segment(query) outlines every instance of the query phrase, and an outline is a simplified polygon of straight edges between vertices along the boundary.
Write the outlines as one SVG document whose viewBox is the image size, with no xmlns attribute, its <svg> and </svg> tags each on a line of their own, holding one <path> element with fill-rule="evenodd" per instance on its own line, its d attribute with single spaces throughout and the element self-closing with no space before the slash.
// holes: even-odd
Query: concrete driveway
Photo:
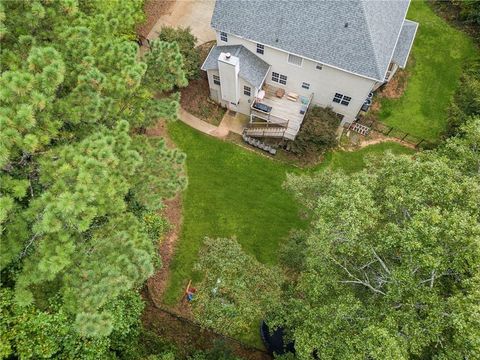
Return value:
<svg viewBox="0 0 480 360">
<path fill-rule="evenodd" d="M 193 33 L 197 38 L 197 45 L 199 45 L 212 40 L 215 40 L 215 33 L 210 26 L 211 17 L 215 3 L 215 0 L 177 0 L 172 6 L 168 14 L 160 16 L 147 37 L 149 39 L 154 39 L 158 37 L 158 33 L 162 26 L 181 27 L 190 27 Z"/>
</svg>

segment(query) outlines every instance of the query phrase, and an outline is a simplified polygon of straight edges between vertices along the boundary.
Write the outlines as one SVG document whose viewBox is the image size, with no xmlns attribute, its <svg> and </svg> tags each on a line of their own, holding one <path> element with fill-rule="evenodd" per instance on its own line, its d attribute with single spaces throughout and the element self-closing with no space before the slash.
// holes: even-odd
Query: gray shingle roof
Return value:
<svg viewBox="0 0 480 360">
<path fill-rule="evenodd" d="M 392 58 L 392 61 L 396 63 L 399 67 L 404 68 L 406 65 L 408 58 L 416 33 L 419 24 L 415 22 L 409 20 L 405 20 Z"/>
<path fill-rule="evenodd" d="M 410 0 L 345 0 L 341 1 L 323 0 L 305 0 L 301 1 L 281 0 L 217 0 L 215 6 L 211 24 L 213 28 L 292 53 L 363 76 L 383 81 L 391 59 L 409 4 Z"/>
<path fill-rule="evenodd" d="M 262 85 L 262 82 L 268 72 L 270 65 L 261 59 L 243 46 L 241 45 L 229 45 L 225 46 L 217 46 L 213 47 L 206 59 L 201 68 L 203 70 L 218 70 L 218 58 L 221 52 L 226 53 L 228 52 L 239 58 L 239 76 L 254 86 L 258 88 Z"/>
</svg>

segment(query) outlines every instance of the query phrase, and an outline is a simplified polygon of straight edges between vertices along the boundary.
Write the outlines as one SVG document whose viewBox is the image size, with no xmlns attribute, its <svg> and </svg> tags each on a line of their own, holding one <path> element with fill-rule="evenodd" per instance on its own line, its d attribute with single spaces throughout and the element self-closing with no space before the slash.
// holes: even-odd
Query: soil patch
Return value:
<svg viewBox="0 0 480 360">
<path fill-rule="evenodd" d="M 190 80 L 189 85 L 181 90 L 181 98 L 180 102 L 183 109 L 202 120 L 214 125 L 217 126 L 219 125 L 226 111 L 226 110 L 210 99 L 210 91 L 206 72 L 201 71 L 199 78 Z M 201 63 L 205 60 L 210 50 L 214 45 L 216 41 L 212 41 L 199 46 Z"/>
<path fill-rule="evenodd" d="M 146 18 L 144 22 L 137 27 L 137 34 L 145 38 L 146 38 L 158 20 L 160 16 L 168 14 L 176 0 L 146 0 L 143 8 Z"/>
<path fill-rule="evenodd" d="M 345 143 L 342 141 L 340 149 L 344 151 L 357 151 L 363 148 L 368 146 L 386 142 L 395 142 L 400 144 L 408 148 L 415 149 L 415 146 L 412 144 L 393 137 L 389 137 L 379 132 L 375 131 L 371 131 L 368 136 L 364 136 L 354 132 L 350 130 L 346 130 L 342 136 L 342 139 L 346 139 L 349 140 Z"/>
<path fill-rule="evenodd" d="M 383 86 L 378 90 L 377 95 L 380 98 L 397 99 L 401 97 L 405 91 L 410 74 L 410 72 L 404 69 L 398 69 L 393 77 L 387 84 Z M 414 68 L 414 62 L 411 56 L 406 67 L 407 68 Z"/>
</svg>

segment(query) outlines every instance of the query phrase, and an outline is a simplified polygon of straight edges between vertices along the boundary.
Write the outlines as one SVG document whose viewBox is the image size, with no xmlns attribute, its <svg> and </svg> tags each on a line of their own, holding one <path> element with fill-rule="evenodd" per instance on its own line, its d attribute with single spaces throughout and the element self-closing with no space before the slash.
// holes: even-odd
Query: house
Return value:
<svg viewBox="0 0 480 360">
<path fill-rule="evenodd" d="M 211 98 L 229 109 L 248 115 L 251 120 L 245 132 L 252 136 L 294 139 L 300 127 L 308 107 L 313 104 L 325 107 L 330 106 L 341 116 L 343 124 L 353 123 L 370 93 L 391 79 L 397 70 L 405 67 L 419 25 L 405 18 L 411 0 L 349 0 L 339 1 L 307 0 L 299 1 L 277 0 L 252 0 L 246 1 L 216 0 L 211 25 L 216 32 L 217 45 L 213 47 L 202 66 L 202 70 L 207 72 Z"/>
</svg>

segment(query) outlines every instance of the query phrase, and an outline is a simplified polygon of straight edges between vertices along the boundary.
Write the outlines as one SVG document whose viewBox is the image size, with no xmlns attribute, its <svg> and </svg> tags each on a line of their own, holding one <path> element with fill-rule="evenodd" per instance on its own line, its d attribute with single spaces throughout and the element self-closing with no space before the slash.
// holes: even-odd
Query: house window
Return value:
<svg viewBox="0 0 480 360">
<path fill-rule="evenodd" d="M 212 75 L 213 79 L 213 83 L 217 85 L 220 85 L 220 77 L 217 75 Z"/>
<path fill-rule="evenodd" d="M 342 101 L 341 104 L 347 106 L 348 106 L 351 100 L 351 97 L 345 96 L 344 96 Z"/>
<path fill-rule="evenodd" d="M 244 95 L 249 96 L 251 96 L 251 88 L 247 86 L 244 86 Z"/>
<path fill-rule="evenodd" d="M 277 82 L 283 85 L 286 85 L 287 81 L 287 77 L 288 76 L 284 75 L 274 72 L 272 72 L 272 81 Z"/>
<path fill-rule="evenodd" d="M 333 102 L 341 104 L 345 106 L 348 106 L 351 100 L 351 97 L 343 95 L 344 94 L 337 93 L 334 95 Z"/>
<path fill-rule="evenodd" d="M 257 44 L 256 51 L 258 54 L 262 54 L 263 56 L 264 52 L 264 45 L 260 44 Z"/>
<path fill-rule="evenodd" d="M 220 37 L 221 41 L 226 42 L 228 42 L 228 34 L 225 32 L 220 32 Z"/>
<path fill-rule="evenodd" d="M 316 65 L 316 69 L 318 70 L 322 70 L 322 68 L 323 68 L 321 64 L 317 63 Z"/>
<path fill-rule="evenodd" d="M 303 59 L 301 57 L 291 54 L 289 54 L 288 57 L 288 62 L 297 66 L 302 66 Z"/>
<path fill-rule="evenodd" d="M 302 88 L 304 89 L 308 89 L 306 90 L 310 89 L 310 84 L 305 82 L 302 82 Z"/>
</svg>

